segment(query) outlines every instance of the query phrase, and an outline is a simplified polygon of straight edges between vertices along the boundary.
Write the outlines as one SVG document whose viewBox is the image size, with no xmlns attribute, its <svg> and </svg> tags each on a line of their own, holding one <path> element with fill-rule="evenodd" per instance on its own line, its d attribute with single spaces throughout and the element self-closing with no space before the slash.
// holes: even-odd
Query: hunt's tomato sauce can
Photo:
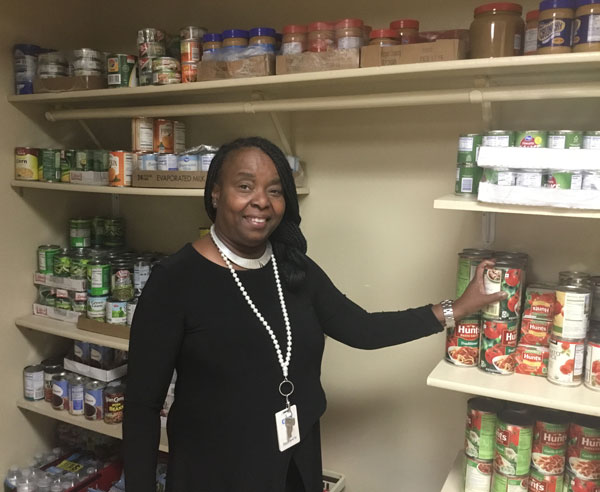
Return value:
<svg viewBox="0 0 600 492">
<path fill-rule="evenodd" d="M 555 475 L 545 475 L 541 473 L 532 466 L 529 476 L 528 492 L 563 492 L 563 486 L 564 482 L 563 478 L 563 474 Z"/>
<path fill-rule="evenodd" d="M 577 478 L 581 480 L 600 480 L 600 419 L 596 417 L 578 415 L 570 424 L 569 428 L 567 454 L 567 469 Z"/>
<path fill-rule="evenodd" d="M 465 473 L 464 492 L 489 492 L 492 478 L 492 463 L 489 461 L 476 459 L 466 455 L 465 460 Z"/>
<path fill-rule="evenodd" d="M 563 338 L 553 334 L 549 342 L 548 380 L 553 383 L 564 386 L 577 386 L 582 383 L 583 373 L 584 347 L 584 339 L 575 340 Z"/>
<path fill-rule="evenodd" d="M 551 284 L 532 284 L 527 287 L 524 299 L 523 317 L 547 320 L 553 320 L 554 316 L 554 310 L 556 299 L 556 286 Z"/>
<path fill-rule="evenodd" d="M 494 470 L 492 480 L 491 492 L 527 492 L 528 488 L 528 475 L 516 476 L 512 476 L 506 475 Z"/>
<path fill-rule="evenodd" d="M 550 410 L 542 410 L 536 414 L 536 420 L 534 428 L 534 435 L 532 451 L 532 469 L 543 475 L 561 475 L 564 473 L 568 434 L 568 419 L 564 413 Z"/>
<path fill-rule="evenodd" d="M 484 275 L 484 287 L 487 295 L 499 292 L 506 292 L 507 297 L 497 302 L 490 304 L 483 308 L 483 315 L 486 316 L 506 319 L 519 317 L 521 310 L 521 301 L 522 287 L 521 283 L 523 275 L 523 264 L 519 261 L 511 259 L 499 259 L 493 267 L 486 268 Z"/>
<path fill-rule="evenodd" d="M 553 320 L 551 319 L 547 320 L 534 318 L 522 317 L 519 343 L 530 345 L 548 346 L 553 324 Z"/>
<path fill-rule="evenodd" d="M 515 373 L 516 362 L 513 354 L 516 350 L 519 319 L 507 319 L 489 318 L 483 317 L 480 339 L 479 356 L 479 368 L 489 373 L 506 375 Z"/>
<path fill-rule="evenodd" d="M 564 476 L 564 485 L 563 492 L 600 492 L 600 480 L 588 480 L 577 477 L 572 471 L 567 470 Z"/>
<path fill-rule="evenodd" d="M 479 340 L 481 320 L 477 317 L 464 319 L 457 323 L 455 327 L 447 329 L 446 348 L 446 352 L 445 357 L 448 362 L 460 367 L 476 367 L 478 362 L 479 348 Z"/>
<path fill-rule="evenodd" d="M 515 373 L 529 375 L 547 377 L 548 368 L 549 352 L 548 347 L 536 345 L 527 345 L 519 343 L 514 354 L 516 364 Z"/>
<path fill-rule="evenodd" d="M 593 390 L 600 391 L 600 331 L 595 327 L 598 325 L 591 325 L 595 328 L 590 327 L 586 348 L 585 369 L 584 383 L 586 387 Z"/>
<path fill-rule="evenodd" d="M 495 431 L 498 413 L 502 410 L 503 406 L 502 401 L 481 397 L 475 397 L 468 400 L 466 425 L 465 434 L 465 453 L 470 457 L 488 461 L 492 460 L 494 456 L 495 436 Z"/>
<path fill-rule="evenodd" d="M 523 412 L 512 410 L 504 410 L 499 414 L 496 429 L 496 442 L 494 460 L 494 469 L 501 474 L 511 476 L 522 476 L 529 474 L 532 451 L 533 425 L 533 419 L 528 412 Z"/>
</svg>

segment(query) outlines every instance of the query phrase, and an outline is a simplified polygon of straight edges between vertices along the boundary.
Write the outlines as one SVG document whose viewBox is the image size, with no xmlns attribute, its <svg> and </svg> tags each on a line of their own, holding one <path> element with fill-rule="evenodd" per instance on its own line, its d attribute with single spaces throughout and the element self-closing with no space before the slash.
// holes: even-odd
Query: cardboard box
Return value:
<svg viewBox="0 0 600 492">
<path fill-rule="evenodd" d="M 46 286 L 80 292 L 87 290 L 87 280 L 83 279 L 74 279 L 67 277 L 58 277 L 53 275 L 37 273 L 34 273 L 34 284 Z"/>
<path fill-rule="evenodd" d="M 285 74 L 309 72 L 345 69 L 358 68 L 360 65 L 360 53 L 358 49 L 350 49 L 348 50 L 333 50 L 319 53 L 307 52 L 296 54 L 277 56 L 276 63 L 276 75 Z"/>
<path fill-rule="evenodd" d="M 273 75 L 275 72 L 275 56 L 266 54 L 233 61 L 219 61 L 211 60 L 201 61 L 198 66 L 198 73 L 197 80 L 202 81 L 223 79 L 251 77 Z"/>
<path fill-rule="evenodd" d="M 80 317 L 82 313 L 60 309 L 35 303 L 33 305 L 33 314 L 35 315 L 44 317 L 72 323 L 76 323 Z"/>
<path fill-rule="evenodd" d="M 73 76 L 71 77 L 61 77 L 41 79 L 38 78 L 34 79 L 33 86 L 33 93 L 46 93 L 83 90 L 100 89 L 107 87 L 107 76 Z"/>
<path fill-rule="evenodd" d="M 64 369 L 94 379 L 105 382 L 110 382 L 125 376 L 127 373 L 127 364 L 108 370 L 96 368 L 85 364 L 74 361 L 65 357 L 64 360 Z"/>
<path fill-rule="evenodd" d="M 111 324 L 90 319 L 85 316 L 81 316 L 77 321 L 77 329 L 83 330 L 129 340 L 130 334 L 130 327 L 126 325 Z"/>
<path fill-rule="evenodd" d="M 108 186 L 109 183 L 108 178 L 108 172 L 84 171 L 70 170 L 70 181 L 72 184 L 85 185 L 91 185 L 100 186 L 104 185 Z"/>
<path fill-rule="evenodd" d="M 426 43 L 407 44 L 401 45 L 384 47 L 376 46 L 366 46 L 361 49 L 361 67 L 372 67 L 402 64 L 419 63 L 465 59 L 467 55 L 467 51 L 468 47 L 465 41 L 457 39 L 439 39 L 434 42 Z"/>
<path fill-rule="evenodd" d="M 133 171 L 132 180 L 132 187 L 155 188 L 195 188 L 202 189 L 205 187 L 207 171 L 138 171 Z"/>
</svg>

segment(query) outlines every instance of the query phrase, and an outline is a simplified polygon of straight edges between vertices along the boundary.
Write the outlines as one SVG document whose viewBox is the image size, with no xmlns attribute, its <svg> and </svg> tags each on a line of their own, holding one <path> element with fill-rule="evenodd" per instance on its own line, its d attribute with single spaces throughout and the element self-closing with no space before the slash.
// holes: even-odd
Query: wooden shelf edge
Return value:
<svg viewBox="0 0 600 492">
<path fill-rule="evenodd" d="M 463 492 L 464 488 L 464 465 L 465 455 L 463 450 L 459 448 L 455 459 L 445 482 L 440 492 Z"/>
</svg>

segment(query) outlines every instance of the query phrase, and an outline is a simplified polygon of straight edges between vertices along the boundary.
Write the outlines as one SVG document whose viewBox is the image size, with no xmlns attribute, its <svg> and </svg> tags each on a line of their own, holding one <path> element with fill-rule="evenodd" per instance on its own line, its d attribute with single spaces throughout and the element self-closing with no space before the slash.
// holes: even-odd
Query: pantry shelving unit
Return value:
<svg viewBox="0 0 600 492">
<path fill-rule="evenodd" d="M 465 458 L 464 452 L 461 450 L 459 450 L 453 463 L 450 471 L 445 482 L 444 483 L 440 492 L 462 492 L 464 487 L 463 485 L 463 481 Z"/>
<path fill-rule="evenodd" d="M 40 109 L 49 121 L 124 118 L 135 116 L 178 116 L 268 113 L 455 104 L 483 106 L 483 119 L 489 118 L 488 103 L 501 102 L 600 98 L 600 53 L 579 53 L 575 54 L 440 62 L 241 79 L 191 83 L 174 86 L 92 90 L 68 93 L 9 96 L 7 101 L 20 110 Z M 574 389 L 557 387 L 544 380 L 528 376 L 494 377 L 475 370 L 461 370 L 441 361 L 428 377 L 428 386 L 522 402 L 600 416 L 600 394 L 581 388 Z M 446 195 L 434 200 L 434 209 L 585 218 L 600 218 L 600 212 L 485 204 L 453 195 Z M 78 330 L 74 325 L 27 315 L 14 321 L 22 329 L 31 329 L 57 336 L 93 342 L 126 350 L 127 341 Z M 203 196 L 203 190 L 120 188 L 12 181 L 11 185 L 17 189 L 31 188 L 58 191 L 159 196 Z M 18 400 L 17 405 L 22 409 L 91 429 L 104 434 L 121 437 L 120 426 L 92 422 L 54 410 L 46 404 Z M 459 452 L 441 492 L 459 492 L 462 485 L 462 452 Z M 308 194 L 308 188 L 298 188 L 298 194 Z M 160 448 L 166 450 L 164 431 Z"/>
</svg>

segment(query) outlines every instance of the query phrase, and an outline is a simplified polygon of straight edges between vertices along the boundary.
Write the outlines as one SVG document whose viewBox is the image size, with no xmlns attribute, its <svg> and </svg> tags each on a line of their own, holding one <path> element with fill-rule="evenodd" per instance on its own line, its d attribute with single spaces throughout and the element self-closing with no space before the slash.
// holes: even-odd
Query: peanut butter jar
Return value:
<svg viewBox="0 0 600 492">
<path fill-rule="evenodd" d="M 539 8 L 538 33 L 538 54 L 546 54 L 569 53 L 572 51 L 572 38 L 575 15 L 575 4 L 574 0 L 543 0 L 540 4 Z"/>
<path fill-rule="evenodd" d="M 514 3 L 491 3 L 477 7 L 474 12 L 474 19 L 470 27 L 471 49 L 471 58 L 481 58 L 515 56 L 521 55 L 523 50 L 524 22 L 521 17 L 522 11 L 522 6 Z"/>
<path fill-rule="evenodd" d="M 573 41 L 573 52 L 579 52 L 600 51 L 600 0 L 576 0 L 575 23 Z"/>
</svg>

